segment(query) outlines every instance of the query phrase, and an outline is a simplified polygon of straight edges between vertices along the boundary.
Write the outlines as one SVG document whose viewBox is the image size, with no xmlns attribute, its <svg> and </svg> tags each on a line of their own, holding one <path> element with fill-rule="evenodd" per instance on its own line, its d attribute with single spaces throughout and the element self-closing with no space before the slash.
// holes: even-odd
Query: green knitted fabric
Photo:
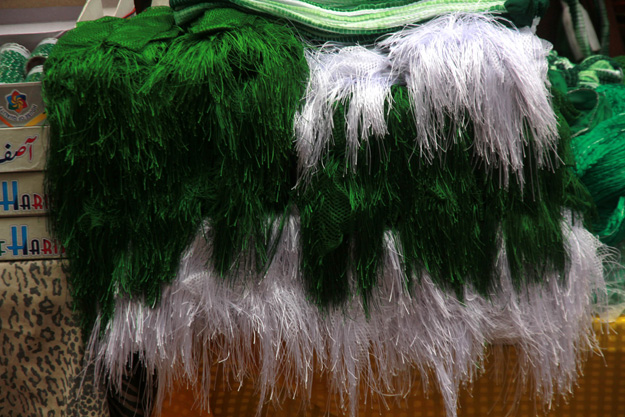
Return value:
<svg viewBox="0 0 625 417">
<path fill-rule="evenodd" d="M 609 18 L 605 2 L 605 0 L 595 0 L 594 3 L 599 16 L 600 32 L 599 40 L 601 45 L 601 48 L 598 53 L 602 55 L 608 55 L 610 50 L 610 25 Z"/>
<path fill-rule="evenodd" d="M 589 38 L 587 34 L 586 22 L 582 13 L 582 5 L 579 0 L 563 0 L 569 7 L 574 34 L 581 53 L 584 58 L 590 57 L 593 52 L 590 47 Z M 598 16 L 598 30 L 600 49 L 595 52 L 604 55 L 609 55 L 610 27 L 608 15 L 604 0 L 593 0 L 594 10 Z M 567 41 L 559 46 L 559 51 L 563 53 L 566 51 L 569 53 L 570 46 Z"/>
<path fill-rule="evenodd" d="M 573 142 L 573 147 L 577 164 L 577 173 L 590 192 L 597 206 L 598 216 L 594 226 L 595 232 L 602 241 L 610 245 L 616 245 L 625 240 L 625 143 L 623 135 L 625 128 L 625 85 L 619 84 L 601 86 L 597 91 L 610 98 L 606 101 L 611 102 L 614 115 L 604 120 L 587 133 L 576 137 Z"/>
<path fill-rule="evenodd" d="M 316 39 L 343 40 L 369 39 L 379 35 L 396 31 L 407 25 L 422 22 L 444 14 L 458 12 L 487 12 L 504 15 L 520 27 L 530 25 L 533 19 L 544 14 L 548 5 L 548 0 L 492 0 L 484 1 L 462 0 L 430 0 L 426 1 L 404 0 L 379 0 L 368 2 L 360 0 L 320 0 L 316 1 L 304 0 L 287 1 L 279 0 L 265 0 L 261 2 L 252 0 L 234 0 L 211 2 L 204 0 L 171 0 L 170 5 L 175 11 L 176 22 L 182 26 L 188 25 L 201 15 L 205 10 L 226 4 L 251 12 L 289 21 L 303 34 Z"/>
<path fill-rule="evenodd" d="M 588 57 L 577 66 L 553 53 L 549 57 L 551 82 L 560 94 L 560 107 L 569 124 L 574 138 L 573 143 L 574 158 L 576 162 L 576 173 L 587 188 L 597 207 L 597 217 L 592 228 L 602 241 L 614 246 L 625 238 L 625 166 L 622 162 L 624 155 L 623 137 L 622 133 L 625 128 L 625 87 L 623 83 L 623 61 L 619 58 L 611 58 L 599 55 Z"/>
<path fill-rule="evenodd" d="M 143 296 L 150 306 L 159 299 L 161 284 L 175 278 L 180 256 L 204 218 L 212 219 L 215 264 L 222 273 L 236 266 L 236 254 L 252 244 L 256 249 L 255 268 L 262 268 L 268 257 L 264 242 L 269 225 L 257 220 L 283 214 L 290 186 L 290 159 L 293 114 L 303 91 L 307 70 L 302 46 L 290 29 L 231 9 L 214 9 L 185 33 L 176 26 L 170 8 L 153 8 L 129 20 L 107 18 L 83 24 L 63 37 L 46 63 L 46 78 L 43 86 L 51 129 L 51 140 L 46 185 L 53 202 L 49 218 L 53 229 L 66 248 L 71 267 L 70 276 L 74 298 L 83 315 L 83 327 L 90 330 L 99 308 L 107 320 L 113 310 L 115 295 Z"/>
</svg>

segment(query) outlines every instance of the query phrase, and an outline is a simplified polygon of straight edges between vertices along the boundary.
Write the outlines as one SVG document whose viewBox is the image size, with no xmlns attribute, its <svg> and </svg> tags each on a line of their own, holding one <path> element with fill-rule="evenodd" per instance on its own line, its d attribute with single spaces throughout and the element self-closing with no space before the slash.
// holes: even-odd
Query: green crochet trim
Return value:
<svg viewBox="0 0 625 417">
<path fill-rule="evenodd" d="M 261 2 L 252 0 L 229 0 L 225 2 L 209 2 L 205 0 L 182 0 L 169 2 L 175 11 L 176 22 L 183 27 L 193 23 L 205 10 L 214 8 L 216 4 L 221 5 L 226 4 L 230 7 L 237 7 L 248 13 L 255 13 L 283 21 L 289 21 L 304 35 L 316 39 L 353 40 L 351 39 L 369 38 L 396 31 L 407 25 L 426 21 L 444 14 L 458 12 L 488 12 L 502 15 L 507 12 L 505 5 L 513 0 L 491 0 L 478 2 L 465 0 L 434 0 L 422 1 L 392 0 L 368 2 L 350 0 L 326 2 L 316 2 L 305 0 L 286 1 L 278 0 L 265 0 Z M 525 8 L 517 7 L 522 17 L 528 12 Z M 532 3 L 532 0 L 520 0 L 521 3 Z M 514 19 L 517 14 L 510 15 Z"/>
</svg>

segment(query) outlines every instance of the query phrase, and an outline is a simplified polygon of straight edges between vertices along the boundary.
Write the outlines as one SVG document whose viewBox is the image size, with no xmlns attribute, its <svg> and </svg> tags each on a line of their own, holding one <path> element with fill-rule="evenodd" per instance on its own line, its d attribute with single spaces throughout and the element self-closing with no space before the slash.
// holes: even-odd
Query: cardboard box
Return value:
<svg viewBox="0 0 625 417">
<path fill-rule="evenodd" d="M 44 191 L 44 172 L 6 173 L 0 174 L 0 217 L 33 216 L 39 216 L 44 215 L 48 211 L 49 203 L 48 197 Z"/>
<path fill-rule="evenodd" d="M 34 127 L 12 128 L 0 129 L 0 173 L 11 172 L 38 171 L 44 170 L 45 166 L 49 142 L 49 127 L 38 126 Z"/>
<path fill-rule="evenodd" d="M 64 253 L 64 249 L 57 240 L 52 238 L 47 228 L 47 217 L 38 216 L 36 217 L 20 217 L 0 218 L 0 261 L 26 260 L 43 259 L 56 259 L 62 257 Z"/>
</svg>

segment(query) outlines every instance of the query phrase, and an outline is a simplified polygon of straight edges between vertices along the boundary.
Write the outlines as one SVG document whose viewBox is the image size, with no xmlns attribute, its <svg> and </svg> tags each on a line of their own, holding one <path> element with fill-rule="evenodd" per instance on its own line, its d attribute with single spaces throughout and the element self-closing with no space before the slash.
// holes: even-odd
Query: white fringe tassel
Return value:
<svg viewBox="0 0 625 417">
<path fill-rule="evenodd" d="M 550 167 L 556 163 L 557 121 L 550 104 L 547 56 L 552 45 L 535 36 L 529 29 L 519 30 L 504 26 L 491 16 L 480 14 L 450 14 L 400 32 L 378 43 L 375 48 L 353 47 L 327 47 L 307 54 L 310 70 L 310 78 L 303 106 L 295 121 L 296 146 L 299 156 L 301 178 L 308 178 L 321 161 L 332 140 L 334 103 L 350 100 L 349 108 L 346 112 L 348 163 L 355 164 L 357 151 L 361 143 L 366 143 L 369 136 L 383 137 L 386 132 L 385 103 L 391 106 L 390 85 L 398 83 L 407 85 L 412 102 L 417 131 L 416 146 L 426 160 L 457 142 L 469 123 L 473 124 L 474 153 L 480 163 L 490 168 L 501 168 L 502 186 L 508 186 L 510 173 L 514 174 L 519 184 L 523 185 L 523 160 L 531 141 L 540 167 Z"/>
<path fill-rule="evenodd" d="M 158 375 L 157 408 L 178 378 L 194 385 L 202 359 L 204 406 L 208 408 L 211 364 L 222 363 L 239 384 L 250 375 L 257 384 L 262 404 L 265 399 L 279 400 L 284 394 L 299 395 L 305 402 L 310 396 L 314 372 L 326 373 L 329 384 L 329 394 L 337 394 L 342 408 L 354 417 L 358 408 L 359 390 L 365 387 L 383 401 L 403 398 L 419 377 L 427 390 L 430 374 L 443 396 L 448 416 L 455 417 L 460 386 L 473 381 L 483 363 L 486 345 L 510 344 L 516 347 L 521 372 L 519 384 L 529 384 L 547 408 L 555 394 L 568 394 L 576 380 L 582 354 L 597 347 L 592 328 L 593 296 L 605 297 L 602 263 L 606 250 L 593 235 L 569 219 L 562 224 L 568 260 L 566 276 L 547 275 L 543 284 L 529 284 L 519 292 L 513 286 L 503 243 L 496 262 L 501 282 L 487 299 L 467 286 L 462 302 L 452 294 L 441 291 L 426 274 L 407 292 L 403 273 L 401 249 L 392 233 L 387 232 L 384 274 L 374 292 L 370 317 L 366 318 L 359 296 L 355 297 L 342 309 L 324 315 L 308 301 L 299 274 L 298 216 L 290 216 L 279 240 L 278 252 L 266 275 L 255 282 L 221 278 L 209 267 L 210 249 L 205 238 L 208 229 L 200 231 L 182 260 L 178 278 L 164 289 L 161 303 L 155 308 L 144 307 L 139 300 L 120 299 L 103 338 L 98 338 L 98 324 L 94 331 L 88 349 L 100 375 L 108 375 L 109 383 L 118 385 L 133 353 L 138 351 L 149 372 Z"/>
<path fill-rule="evenodd" d="M 390 101 L 390 88 L 393 83 L 391 76 L 391 65 L 388 57 L 377 51 L 360 46 L 342 46 L 331 44 L 327 44 L 317 50 L 310 49 L 305 53 L 310 70 L 310 77 L 302 110 L 296 114 L 294 126 L 297 138 L 296 147 L 299 157 L 299 171 L 307 179 L 332 143 L 333 119 L 335 103 L 348 104 L 345 114 L 345 128 L 347 164 L 353 168 L 357 162 L 357 154 L 362 144 L 367 144 L 370 136 L 382 138 L 388 133 L 385 116 L 385 104 Z"/>
</svg>

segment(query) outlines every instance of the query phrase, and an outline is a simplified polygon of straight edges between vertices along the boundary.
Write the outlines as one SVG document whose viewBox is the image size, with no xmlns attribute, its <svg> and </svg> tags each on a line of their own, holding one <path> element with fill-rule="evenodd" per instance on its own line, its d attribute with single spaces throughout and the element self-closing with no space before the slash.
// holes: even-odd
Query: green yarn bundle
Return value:
<svg viewBox="0 0 625 417">
<path fill-rule="evenodd" d="M 596 206 L 596 215 L 593 222 L 593 232 L 605 243 L 616 248 L 620 256 L 620 264 L 611 265 L 606 268 L 606 282 L 608 291 L 611 319 L 616 319 L 625 309 L 625 261 L 623 249 L 625 248 L 625 106 L 625 84 L 606 84 L 597 87 L 594 91 L 603 101 L 605 107 L 609 109 L 608 116 L 598 122 L 594 128 L 574 138 L 573 147 L 577 164 L 576 173 L 587 188 Z"/>
<path fill-rule="evenodd" d="M 270 224 L 261 224 L 257 219 L 283 214 L 290 183 L 291 127 L 295 106 L 303 91 L 306 68 L 302 46 L 289 29 L 231 9 L 214 9 L 184 34 L 174 23 L 170 8 L 153 8 L 130 20 L 107 18 L 83 24 L 63 37 L 47 62 L 44 89 L 52 132 L 46 186 L 54 201 L 50 215 L 52 228 L 66 247 L 75 302 L 83 315 L 83 328 L 90 329 L 100 309 L 106 320 L 112 312 L 116 295 L 144 296 L 147 305 L 154 305 L 159 299 L 161 285 L 175 278 L 181 254 L 205 217 L 213 220 L 215 261 L 222 273 L 233 267 L 235 255 L 251 244 L 257 249 L 256 268 L 262 268 L 268 257 L 264 243 Z"/>
</svg>

